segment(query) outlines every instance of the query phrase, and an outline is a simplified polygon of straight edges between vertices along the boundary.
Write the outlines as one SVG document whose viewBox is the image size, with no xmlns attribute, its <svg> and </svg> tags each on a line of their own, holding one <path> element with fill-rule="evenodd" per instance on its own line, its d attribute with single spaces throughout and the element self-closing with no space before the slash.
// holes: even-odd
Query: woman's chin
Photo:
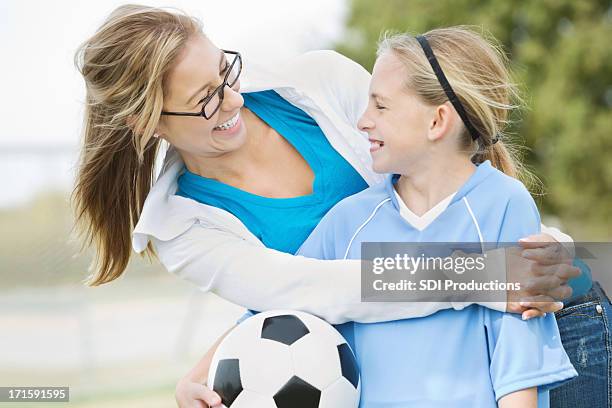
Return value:
<svg viewBox="0 0 612 408">
<path fill-rule="evenodd" d="M 241 126 L 242 127 L 235 132 L 231 133 L 223 133 L 215 131 L 211 132 L 211 137 L 214 144 L 218 146 L 222 146 L 224 150 L 233 151 L 241 148 L 245 144 L 246 140 L 247 133 L 245 127 Z"/>
</svg>

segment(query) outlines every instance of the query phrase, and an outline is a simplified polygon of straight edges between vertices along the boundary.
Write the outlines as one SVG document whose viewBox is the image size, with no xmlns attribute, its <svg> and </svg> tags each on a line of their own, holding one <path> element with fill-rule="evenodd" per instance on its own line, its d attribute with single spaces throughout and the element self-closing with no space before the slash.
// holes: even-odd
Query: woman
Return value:
<svg viewBox="0 0 612 408">
<path fill-rule="evenodd" d="M 200 22 L 187 16 L 154 8 L 128 5 L 117 8 L 95 34 L 79 50 L 77 63 L 88 87 L 83 150 L 73 198 L 85 242 L 96 244 L 95 272 L 88 284 L 97 285 L 112 281 L 123 273 L 133 249 L 156 257 L 171 272 L 233 302 L 255 310 L 286 308 L 308 311 L 336 324 L 347 321 L 372 322 L 423 316 L 442 309 L 465 307 L 461 302 L 379 304 L 360 302 L 360 261 L 324 261 L 291 255 L 268 247 L 236 215 L 220 207 L 205 204 L 176 194 L 179 175 L 189 173 L 266 199 L 291 199 L 315 194 L 316 177 L 309 163 L 287 140 L 244 105 L 236 69 L 242 60 L 237 54 L 223 53 L 202 34 Z M 382 179 L 370 170 L 369 143 L 354 126 L 366 105 L 369 74 L 355 63 L 333 52 L 312 52 L 268 72 L 246 64 L 242 92 L 273 90 L 284 100 L 306 112 L 332 146 L 336 161 L 347 162 L 343 168 L 356 184 L 371 185 Z M 552 241 L 566 239 L 560 232 L 548 228 L 547 233 L 533 236 L 520 245 L 533 248 L 528 260 L 517 250 L 501 254 L 501 266 L 506 256 L 508 280 L 531 282 L 527 291 L 509 294 L 509 304 L 496 307 L 532 317 L 561 308 L 553 299 L 564 299 L 572 292 L 566 281 L 580 272 L 566 263 L 560 246 Z M 202 400 L 215 396 L 201 385 L 207 377 L 200 364 L 179 388 L 193 390 Z M 163 168 L 153 187 L 154 167 L 161 138 L 171 145 L 165 157 Z M 320 214 L 353 191 L 342 185 L 335 198 L 318 207 Z M 296 234 L 291 224 L 284 224 L 277 236 Z M 518 304 L 517 300 L 525 296 L 547 302 Z M 312 217 L 307 228 L 315 228 L 316 218 Z M 503 272 L 504 268 L 488 268 Z"/>
</svg>

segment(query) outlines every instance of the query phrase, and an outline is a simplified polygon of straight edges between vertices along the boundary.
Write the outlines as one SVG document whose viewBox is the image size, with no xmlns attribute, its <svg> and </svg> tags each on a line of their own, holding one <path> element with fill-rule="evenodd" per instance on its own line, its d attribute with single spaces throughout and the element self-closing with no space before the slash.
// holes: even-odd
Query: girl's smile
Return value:
<svg viewBox="0 0 612 408">
<path fill-rule="evenodd" d="M 373 153 L 378 151 L 381 150 L 384 145 L 384 142 L 380 140 L 373 139 L 371 136 L 368 140 L 370 141 L 370 153 L 373 154 Z"/>
</svg>

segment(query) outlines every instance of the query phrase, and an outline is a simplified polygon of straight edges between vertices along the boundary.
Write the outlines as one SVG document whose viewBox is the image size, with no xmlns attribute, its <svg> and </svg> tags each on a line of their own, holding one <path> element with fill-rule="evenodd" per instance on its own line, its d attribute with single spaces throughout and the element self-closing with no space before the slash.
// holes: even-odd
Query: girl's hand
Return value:
<svg viewBox="0 0 612 408">
<path fill-rule="evenodd" d="M 567 283 L 569 279 L 579 276 L 581 272 L 579 268 L 572 266 L 573 259 L 564 247 L 548 234 L 538 234 L 526 238 L 519 241 L 520 248 L 510 248 L 507 252 L 508 274 L 508 282 L 521 282 L 521 291 L 508 292 L 508 302 L 507 311 L 515 313 L 522 313 L 524 319 L 541 316 L 563 309 L 563 303 L 559 301 L 571 296 L 572 290 Z"/>
<path fill-rule="evenodd" d="M 198 408 L 221 407 L 221 399 L 219 395 L 204 385 L 194 381 L 186 377 L 180 380 L 177 385 L 175 391 L 175 399 L 179 408 Z"/>
</svg>

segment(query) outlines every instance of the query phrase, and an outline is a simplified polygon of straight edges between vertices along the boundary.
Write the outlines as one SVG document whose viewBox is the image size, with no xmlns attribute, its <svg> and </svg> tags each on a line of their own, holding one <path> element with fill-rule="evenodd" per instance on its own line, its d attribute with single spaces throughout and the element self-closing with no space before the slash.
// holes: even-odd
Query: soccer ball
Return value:
<svg viewBox="0 0 612 408">
<path fill-rule="evenodd" d="M 339 332 L 326 322 L 308 313 L 293 311 L 267 311 L 248 318 L 230 332 L 219 346 L 213 357 L 209 373 L 208 386 L 220 395 L 226 408 L 354 408 L 358 407 L 361 384 L 358 368 L 353 352 Z"/>
</svg>

